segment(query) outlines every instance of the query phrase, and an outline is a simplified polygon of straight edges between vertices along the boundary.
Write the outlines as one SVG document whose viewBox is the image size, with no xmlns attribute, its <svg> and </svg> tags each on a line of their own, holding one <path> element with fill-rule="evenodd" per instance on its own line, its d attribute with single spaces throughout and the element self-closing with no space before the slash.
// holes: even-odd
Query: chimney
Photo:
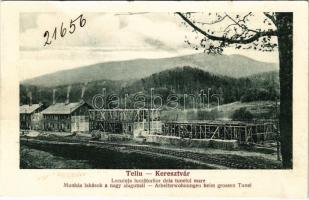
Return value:
<svg viewBox="0 0 309 200">
<path fill-rule="evenodd" d="M 67 95 L 65 103 L 66 105 L 70 103 L 69 96 L 70 98 L 70 94 L 71 86 L 68 86 L 67 91 Z"/>
<path fill-rule="evenodd" d="M 82 87 L 82 89 L 80 101 L 83 101 L 85 91 L 86 91 L 87 82 L 86 81 Z"/>
<path fill-rule="evenodd" d="M 28 94 L 29 100 L 29 106 L 32 106 L 32 94 L 31 90 Z"/>
<path fill-rule="evenodd" d="M 56 93 L 56 89 L 53 89 L 53 100 L 52 104 L 56 104 L 55 93 Z"/>
</svg>

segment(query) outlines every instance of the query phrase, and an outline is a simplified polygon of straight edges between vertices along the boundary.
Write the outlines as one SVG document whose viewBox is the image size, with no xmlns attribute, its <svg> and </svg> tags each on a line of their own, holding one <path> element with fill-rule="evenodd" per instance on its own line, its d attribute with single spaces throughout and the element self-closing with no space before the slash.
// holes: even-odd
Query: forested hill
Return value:
<svg viewBox="0 0 309 200">
<path fill-rule="evenodd" d="M 197 68 L 196 68 L 186 66 L 162 71 L 141 79 L 133 81 L 123 81 L 101 80 L 89 82 L 84 96 L 86 101 L 91 102 L 92 98 L 97 94 L 101 94 L 104 87 L 107 94 L 115 94 L 122 98 L 127 94 L 131 97 L 138 93 L 142 92 L 148 98 L 153 87 L 154 94 L 161 95 L 165 100 L 169 94 L 174 94 L 178 95 L 180 100 L 183 98 L 183 94 L 199 94 L 203 89 L 206 94 L 209 89 L 211 94 L 216 94 L 221 96 L 221 103 L 228 103 L 236 101 L 273 100 L 278 97 L 279 87 L 278 71 L 264 73 L 258 74 L 244 78 L 233 78 L 225 76 L 216 75 Z M 67 85 L 55 87 L 44 87 L 21 85 L 20 92 L 20 103 L 23 104 L 28 103 L 27 92 L 31 90 L 34 103 L 40 101 L 49 104 L 52 102 L 52 89 L 56 88 L 57 90 L 56 94 L 57 102 L 64 102 L 66 97 Z M 70 101 L 77 101 L 80 99 L 82 83 L 78 83 L 76 84 L 71 84 Z"/>
<path fill-rule="evenodd" d="M 195 67 L 216 75 L 222 75 L 236 78 L 245 77 L 256 74 L 269 71 L 278 70 L 278 64 L 261 62 L 239 55 L 210 55 L 203 53 L 195 54 L 175 57 L 154 59 L 141 59 L 122 61 L 105 62 L 87 66 L 82 66 L 78 68 L 56 72 L 27 80 L 22 82 L 23 85 L 29 85 L 51 87 L 63 85 L 103 80 L 115 80 L 113 81 L 125 80 L 140 79 L 165 70 L 172 69 L 178 66 L 188 66 Z"/>
<path fill-rule="evenodd" d="M 137 81 L 127 87 L 126 90 L 134 92 L 141 91 L 148 94 L 152 87 L 155 92 L 159 93 L 165 97 L 171 94 L 188 94 L 200 94 L 202 89 L 206 94 L 209 88 L 210 89 L 210 93 L 220 95 L 224 104 L 226 103 L 243 100 L 247 101 L 260 100 L 275 100 L 279 93 L 279 75 L 277 71 L 266 72 L 243 78 L 233 78 L 225 76 L 215 75 L 197 68 L 185 66 L 186 67 L 178 67 L 171 70 L 163 71 Z M 249 92 L 253 99 L 241 99 L 247 96 Z"/>
</svg>

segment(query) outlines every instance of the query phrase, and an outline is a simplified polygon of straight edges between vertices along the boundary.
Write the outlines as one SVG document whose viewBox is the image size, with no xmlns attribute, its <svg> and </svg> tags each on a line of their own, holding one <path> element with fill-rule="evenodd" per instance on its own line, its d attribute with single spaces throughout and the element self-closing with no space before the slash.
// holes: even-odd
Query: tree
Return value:
<svg viewBox="0 0 309 200">
<path fill-rule="evenodd" d="M 255 23 L 250 23 L 250 21 L 254 15 L 252 12 L 247 13 L 243 15 L 236 13 L 237 14 L 217 13 L 208 13 L 207 19 L 212 18 L 212 20 L 204 21 L 199 21 L 199 19 L 194 17 L 195 13 L 186 13 L 176 12 L 180 17 L 185 25 L 191 27 L 195 33 L 202 36 L 198 45 L 194 45 L 188 38 L 184 41 L 196 49 L 202 48 L 208 53 L 221 54 L 225 48 L 234 46 L 237 49 L 253 49 L 259 51 L 272 51 L 276 48 L 278 48 L 279 54 L 279 63 L 280 69 L 279 73 L 280 79 L 280 114 L 279 118 L 280 126 L 280 137 L 282 161 L 283 168 L 292 168 L 293 163 L 292 144 L 292 82 L 293 60 L 293 13 L 290 12 L 262 13 L 260 20 L 264 23 L 263 26 L 252 28 Z M 221 24 L 222 29 L 216 29 Z"/>
<path fill-rule="evenodd" d="M 236 121 L 251 121 L 253 118 L 253 116 L 251 112 L 249 111 L 244 107 L 243 107 L 241 108 L 240 108 L 234 111 L 234 113 L 232 115 L 232 119 Z"/>
</svg>

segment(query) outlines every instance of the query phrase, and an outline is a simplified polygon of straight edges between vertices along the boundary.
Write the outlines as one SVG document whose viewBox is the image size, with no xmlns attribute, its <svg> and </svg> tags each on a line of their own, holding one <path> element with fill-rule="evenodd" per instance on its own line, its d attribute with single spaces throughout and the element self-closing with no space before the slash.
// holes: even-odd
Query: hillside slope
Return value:
<svg viewBox="0 0 309 200">
<path fill-rule="evenodd" d="M 151 59 L 141 59 L 101 63 L 68 70 L 60 71 L 23 81 L 22 84 L 31 85 L 50 87 L 77 83 L 97 81 L 98 80 L 125 80 L 140 79 L 161 71 L 177 67 L 188 66 L 200 68 L 212 74 L 228 76 L 236 78 L 249 76 L 254 74 L 276 70 L 278 69 L 278 64 L 260 62 L 240 55 L 210 55 L 202 53 L 196 54 L 169 58 Z"/>
</svg>

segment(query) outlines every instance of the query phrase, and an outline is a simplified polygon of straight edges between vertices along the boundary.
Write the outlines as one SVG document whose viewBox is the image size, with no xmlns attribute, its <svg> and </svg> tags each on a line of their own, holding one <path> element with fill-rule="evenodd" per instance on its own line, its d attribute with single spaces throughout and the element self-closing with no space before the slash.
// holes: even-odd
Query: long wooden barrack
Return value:
<svg viewBox="0 0 309 200">
<path fill-rule="evenodd" d="M 183 138 L 202 139 L 210 139 L 233 140 L 237 140 L 241 143 L 262 143 L 268 140 L 274 140 L 276 137 L 277 129 L 278 125 L 274 122 L 260 122 L 250 123 L 230 121 L 225 122 L 219 121 L 201 121 L 179 122 L 175 122 L 164 122 L 162 129 L 162 135 L 170 136 L 174 136 Z"/>
</svg>

